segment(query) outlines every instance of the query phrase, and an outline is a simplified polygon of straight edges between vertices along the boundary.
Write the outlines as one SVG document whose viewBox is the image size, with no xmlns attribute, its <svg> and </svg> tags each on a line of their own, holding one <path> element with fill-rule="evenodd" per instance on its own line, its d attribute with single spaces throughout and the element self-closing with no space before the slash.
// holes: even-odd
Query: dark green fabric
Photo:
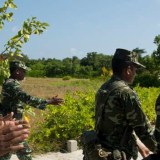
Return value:
<svg viewBox="0 0 160 160">
<path fill-rule="evenodd" d="M 126 154 L 130 155 L 134 159 L 136 160 L 138 155 L 138 149 L 136 143 L 136 139 L 133 133 L 134 130 L 136 134 L 145 145 L 153 152 L 155 152 L 157 148 L 157 145 L 155 139 L 153 135 L 153 130 L 147 118 L 141 108 L 141 104 L 140 103 L 137 95 L 135 91 L 126 83 L 118 77 L 116 76 L 112 76 L 112 78 L 107 82 L 102 85 L 100 89 L 105 90 L 107 86 L 112 84 L 116 82 L 123 83 L 126 85 L 122 88 L 118 88 L 112 92 L 109 96 L 106 104 L 104 110 L 102 117 L 102 121 L 100 125 L 99 137 L 104 144 L 103 144 L 106 148 L 110 148 L 112 150 L 119 149 L 125 151 Z M 126 134 L 126 138 L 122 149 L 120 145 L 119 145 L 124 132 L 128 124 L 129 128 Z"/>
<path fill-rule="evenodd" d="M 156 118 L 155 131 L 155 135 L 158 145 L 158 152 L 160 152 L 160 95 L 159 95 L 156 101 L 156 105 L 155 108 L 157 117 Z"/>
<path fill-rule="evenodd" d="M 16 151 L 17 152 L 11 152 L 5 155 L 0 157 L 0 160 L 10 160 L 13 153 L 15 153 L 17 156 L 19 160 L 32 160 L 31 152 L 32 152 L 27 143 L 28 142 L 23 142 L 19 143 L 24 145 L 24 149 Z"/>
<path fill-rule="evenodd" d="M 10 78 L 8 79 L 6 79 L 3 85 L 1 93 L 1 98 L 2 108 L 1 106 L 2 111 L 6 114 L 11 112 L 11 111 L 15 113 L 15 117 L 17 113 L 23 113 L 24 105 L 25 104 L 27 104 L 36 108 L 41 109 L 45 109 L 47 104 L 47 100 L 38 98 L 30 95 L 24 91 L 22 89 L 20 84 L 17 80 Z M 22 118 L 17 118 L 20 119 Z M 20 117 L 19 115 L 18 117 Z"/>
</svg>

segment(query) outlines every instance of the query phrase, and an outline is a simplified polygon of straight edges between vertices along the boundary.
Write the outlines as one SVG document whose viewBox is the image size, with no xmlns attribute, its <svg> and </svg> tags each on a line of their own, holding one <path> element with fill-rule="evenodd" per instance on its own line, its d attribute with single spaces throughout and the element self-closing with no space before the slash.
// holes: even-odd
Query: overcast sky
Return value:
<svg viewBox="0 0 160 160">
<path fill-rule="evenodd" d="M 4 49 L 4 45 L 8 39 L 15 35 L 22 27 L 22 22 L 34 15 L 42 22 L 46 22 L 50 24 L 46 32 L 39 36 L 35 35 L 32 35 L 28 43 L 23 46 L 23 53 L 28 55 L 32 59 L 36 59 L 44 57 L 49 58 L 63 59 L 63 58 L 75 56 L 82 58 L 86 56 L 88 52 L 92 52 L 92 51 L 109 55 L 113 54 L 116 48 L 123 48 L 131 50 L 137 47 L 145 49 L 149 55 L 156 49 L 156 45 L 153 42 L 156 35 L 160 34 L 160 0 L 14 0 L 14 3 L 18 6 L 18 10 L 14 10 L 14 21 L 9 23 L 5 21 L 5 27 L 0 32 L 0 52 Z M 3 6 L 4 0 L 0 0 L 0 7 Z"/>
</svg>

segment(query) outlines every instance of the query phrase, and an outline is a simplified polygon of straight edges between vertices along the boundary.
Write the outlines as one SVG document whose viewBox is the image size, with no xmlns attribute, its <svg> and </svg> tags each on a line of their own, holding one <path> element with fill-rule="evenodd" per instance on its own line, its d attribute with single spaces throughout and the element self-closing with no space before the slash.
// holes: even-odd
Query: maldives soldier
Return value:
<svg viewBox="0 0 160 160">
<path fill-rule="evenodd" d="M 32 70 L 30 68 L 26 66 L 23 62 L 19 61 L 11 61 L 10 64 L 10 77 L 7 79 L 5 81 L 2 88 L 1 97 L 1 104 L 2 102 L 1 112 L 3 115 L 4 116 L 12 112 L 14 112 L 14 118 L 16 118 L 18 120 L 22 119 L 23 115 L 24 108 L 24 104 L 27 104 L 36 108 L 44 110 L 48 104 L 59 105 L 64 102 L 65 101 L 61 98 L 56 97 L 58 96 L 53 97 L 50 99 L 42 99 L 30 95 L 24 91 L 23 91 L 19 82 L 19 81 L 24 80 L 25 74 L 26 76 L 26 71 Z M 32 159 L 31 155 L 31 151 L 26 141 L 21 143 L 26 147 L 21 150 L 16 151 L 16 153 L 19 159 L 22 160 L 30 160 Z M 0 160 L 8 160 L 11 158 L 12 152 L 11 152 L 1 157 L 0 156 Z"/>
<path fill-rule="evenodd" d="M 158 155 L 157 156 L 160 160 L 160 95 L 159 95 L 156 101 L 156 105 L 155 108 L 157 117 L 156 118 L 155 133 L 155 137 L 158 144 Z"/>
<path fill-rule="evenodd" d="M 142 110 L 140 102 L 136 93 L 129 85 L 132 84 L 134 79 L 136 75 L 136 70 L 144 66 L 138 62 L 138 56 L 136 53 L 123 49 L 117 49 L 113 57 L 112 62 L 113 75 L 110 80 L 106 82 L 101 86 L 96 95 L 95 104 L 95 118 L 96 116 L 95 130 L 98 136 L 98 138 L 92 146 L 91 142 L 87 147 L 88 151 L 85 158 L 89 160 L 129 160 L 132 158 L 136 160 L 138 156 L 138 148 L 143 156 L 144 157 L 148 156 L 150 150 L 155 153 L 157 152 L 157 144 L 155 139 L 153 135 L 153 130 L 147 118 Z M 139 138 L 145 145 L 148 149 L 139 145 L 139 148 L 136 139 L 135 132 Z"/>
</svg>

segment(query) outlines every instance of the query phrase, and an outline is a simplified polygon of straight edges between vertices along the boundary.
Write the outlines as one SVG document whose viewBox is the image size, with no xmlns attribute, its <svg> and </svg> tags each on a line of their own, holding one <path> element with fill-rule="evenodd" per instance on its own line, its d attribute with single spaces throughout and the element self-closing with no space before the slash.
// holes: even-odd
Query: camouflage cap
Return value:
<svg viewBox="0 0 160 160">
<path fill-rule="evenodd" d="M 132 52 L 127 50 L 118 48 L 117 50 L 116 48 L 116 51 L 113 57 L 113 58 L 123 60 L 127 62 L 131 62 L 138 65 L 140 67 L 144 67 L 145 69 L 145 66 L 139 63 L 138 60 L 138 54 L 136 52 Z"/>
<path fill-rule="evenodd" d="M 32 69 L 28 67 L 27 67 L 24 62 L 20 61 L 10 61 L 10 68 L 21 68 L 25 70 L 30 71 Z"/>
</svg>

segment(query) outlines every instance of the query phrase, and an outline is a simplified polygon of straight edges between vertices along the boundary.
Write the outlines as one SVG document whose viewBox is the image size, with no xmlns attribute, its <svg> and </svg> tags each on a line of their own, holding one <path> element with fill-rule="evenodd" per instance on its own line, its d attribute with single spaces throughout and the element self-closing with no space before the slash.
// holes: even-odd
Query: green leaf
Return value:
<svg viewBox="0 0 160 160">
<path fill-rule="evenodd" d="M 30 19 L 34 20 L 38 17 L 33 17 Z"/>
<path fill-rule="evenodd" d="M 32 28 L 30 27 L 28 27 L 29 34 L 31 35 L 32 33 Z"/>
<path fill-rule="evenodd" d="M 17 53 L 16 52 L 16 56 L 23 57 L 21 54 Z"/>
<path fill-rule="evenodd" d="M 47 23 L 41 23 L 46 26 L 51 26 Z"/>
<path fill-rule="evenodd" d="M 7 14 L 4 14 L 0 17 L 4 20 L 5 20 L 7 16 L 5 15 Z"/>
<path fill-rule="evenodd" d="M 23 24 L 23 28 L 26 29 L 28 28 L 28 25 L 25 21 Z"/>
<path fill-rule="evenodd" d="M 6 7 L 7 8 L 9 4 L 7 1 L 4 3 L 4 7 Z"/>
<path fill-rule="evenodd" d="M 21 44 L 20 45 L 24 43 L 23 41 L 19 40 L 17 43 Z"/>
<path fill-rule="evenodd" d="M 17 54 L 22 51 L 20 49 L 16 49 L 15 54 Z"/>
<path fill-rule="evenodd" d="M 22 48 L 22 46 L 18 44 L 17 43 L 16 47 Z M 24 43 L 23 40 L 22 42 Z"/>
<path fill-rule="evenodd" d="M 8 22 L 13 21 L 13 18 L 9 17 L 7 19 Z"/>
<path fill-rule="evenodd" d="M 33 34 L 34 33 L 35 34 L 39 34 L 39 31 L 38 30 L 34 30 Z"/>
<path fill-rule="evenodd" d="M 46 27 L 43 26 L 42 29 L 46 30 Z"/>
<path fill-rule="evenodd" d="M 26 35 L 25 33 L 24 38 L 29 39 L 29 35 L 27 33 Z"/>
<path fill-rule="evenodd" d="M 10 3 L 9 6 L 11 8 L 17 9 L 18 8 L 14 3 Z"/>
<path fill-rule="evenodd" d="M 16 40 L 21 37 L 18 35 L 17 35 L 12 38 L 10 39 L 12 40 L 16 39 Z"/>
<path fill-rule="evenodd" d="M 28 42 L 29 39 L 28 38 L 24 38 L 24 41 L 25 43 Z"/>
<path fill-rule="evenodd" d="M 1 8 L 0 9 L 0 13 L 4 12 L 7 8 L 5 7 Z"/>
<path fill-rule="evenodd" d="M 10 56 L 14 56 L 14 53 L 12 52 L 9 53 Z"/>
<path fill-rule="evenodd" d="M 3 28 L 1 24 L 0 26 L 0 30 Z"/>
<path fill-rule="evenodd" d="M 11 18 L 13 16 L 13 12 L 10 12 L 9 15 Z"/>
<path fill-rule="evenodd" d="M 42 34 L 43 32 L 43 30 L 42 29 L 38 29 L 39 34 Z"/>
<path fill-rule="evenodd" d="M 18 31 L 18 35 L 19 37 L 23 34 L 21 34 L 21 31 L 22 30 Z"/>
</svg>

